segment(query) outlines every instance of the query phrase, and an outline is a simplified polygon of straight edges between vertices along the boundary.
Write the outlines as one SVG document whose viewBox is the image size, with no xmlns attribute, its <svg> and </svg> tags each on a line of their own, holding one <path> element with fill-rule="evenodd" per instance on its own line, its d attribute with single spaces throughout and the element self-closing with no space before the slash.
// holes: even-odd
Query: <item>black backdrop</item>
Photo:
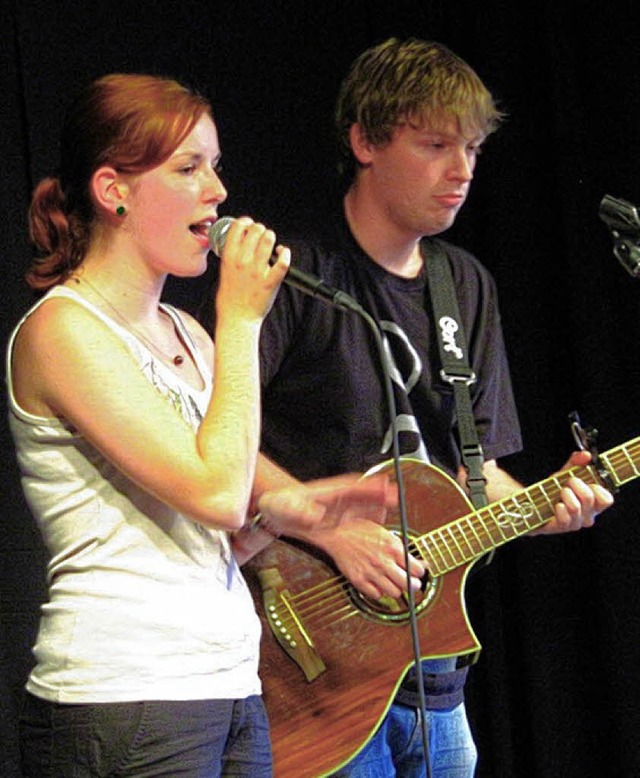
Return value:
<svg viewBox="0 0 640 778">
<path fill-rule="evenodd" d="M 461 2 L 457 0 L 288 1 L 148 0 L 125 2 L 3 0 L 0 6 L 1 167 L 0 251 L 3 267 L 2 341 L 30 298 L 22 279 L 30 253 L 25 237 L 25 213 L 33 183 L 56 167 L 58 133 L 65 102 L 85 80 L 116 70 L 169 74 L 202 89 L 212 100 L 221 136 L 229 198 L 224 213 L 248 213 L 282 230 L 307 228 L 324 209 L 333 181 L 331 111 L 338 84 L 349 63 L 362 49 L 391 35 L 437 38 L 467 59 L 486 81 L 510 116 L 505 127 L 486 145 L 467 206 L 449 235 L 475 252 L 496 276 L 526 450 L 503 464 L 524 481 L 540 480 L 562 463 L 573 445 L 565 418 L 573 408 L 598 427 L 603 450 L 640 434 L 638 346 L 640 287 L 614 260 L 609 234 L 597 215 L 603 194 L 640 202 L 640 46 L 633 0 L 573 3 L 561 0 Z M 474 580 L 468 591 L 470 615 L 485 650 L 470 676 L 468 706 L 480 750 L 479 776 L 640 776 L 640 647 L 638 486 L 630 484 L 593 531 L 555 538 L 522 539 L 501 550 L 494 564 Z M 0 472 L 0 775 L 19 776 L 14 734 L 15 710 L 29 664 L 38 606 L 44 592 L 43 549 L 21 497 L 2 408 Z M 167 296 L 189 307 L 199 298 L 204 282 L 172 283 Z"/>
</svg>

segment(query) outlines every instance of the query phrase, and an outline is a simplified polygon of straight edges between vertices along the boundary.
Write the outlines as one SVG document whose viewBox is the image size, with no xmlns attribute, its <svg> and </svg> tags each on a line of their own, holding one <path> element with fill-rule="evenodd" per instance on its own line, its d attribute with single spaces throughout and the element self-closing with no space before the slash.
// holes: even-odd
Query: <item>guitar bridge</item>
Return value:
<svg viewBox="0 0 640 778">
<path fill-rule="evenodd" d="M 298 665 L 304 674 L 307 681 L 311 682 L 326 670 L 326 666 L 318 654 L 310 637 L 305 630 L 301 620 L 297 615 L 291 601 L 290 594 L 285 588 L 285 583 L 277 567 L 261 569 L 258 573 L 258 577 L 262 591 L 263 604 L 270 628 L 278 643 L 292 660 Z"/>
</svg>

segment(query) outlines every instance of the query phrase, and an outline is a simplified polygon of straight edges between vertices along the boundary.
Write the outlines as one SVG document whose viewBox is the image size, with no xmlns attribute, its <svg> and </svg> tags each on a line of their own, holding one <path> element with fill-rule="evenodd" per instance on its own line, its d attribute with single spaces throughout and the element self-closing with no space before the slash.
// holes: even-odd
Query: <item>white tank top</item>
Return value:
<svg viewBox="0 0 640 778">
<path fill-rule="evenodd" d="M 34 416 L 18 406 L 12 388 L 11 355 L 16 334 L 30 313 L 51 296 L 70 298 L 86 307 L 124 340 L 144 375 L 195 430 L 207 409 L 212 387 L 211 372 L 176 310 L 166 304 L 162 308 L 171 316 L 204 381 L 201 392 L 184 382 L 146 348 L 143 343 L 71 289 L 57 285 L 24 316 L 9 338 L 7 356 L 9 422 L 16 448 L 24 492 L 51 556 L 48 566 L 49 597 L 43 607 L 34 652 L 36 663 L 26 686 L 31 693 L 51 701 L 73 703 L 171 699 L 240 698 L 260 693 L 258 666 L 260 626 L 248 588 L 231 553 L 226 533 L 206 528 L 175 511 L 131 482 L 64 420 Z"/>
</svg>

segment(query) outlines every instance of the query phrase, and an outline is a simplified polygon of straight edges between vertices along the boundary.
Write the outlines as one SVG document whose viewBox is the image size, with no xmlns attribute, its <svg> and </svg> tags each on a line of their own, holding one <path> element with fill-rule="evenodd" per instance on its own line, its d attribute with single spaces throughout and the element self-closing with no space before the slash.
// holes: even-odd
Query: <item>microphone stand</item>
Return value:
<svg viewBox="0 0 640 778">
<path fill-rule="evenodd" d="M 396 408 L 391 371 L 380 328 L 375 319 L 352 298 L 348 298 L 348 304 L 345 308 L 360 315 L 370 328 L 377 346 L 381 362 L 388 409 L 391 421 L 392 443 L 392 455 L 399 498 L 399 512 L 407 578 L 407 594 L 416 678 L 421 715 L 421 733 L 426 766 L 426 777 L 432 778 L 432 774 L 426 714 L 426 704 L 424 692 L 420 645 L 417 624 L 415 599 L 411 584 L 409 568 L 410 555 L 409 548 L 410 543 L 403 476 L 401 468 Z"/>
</svg>

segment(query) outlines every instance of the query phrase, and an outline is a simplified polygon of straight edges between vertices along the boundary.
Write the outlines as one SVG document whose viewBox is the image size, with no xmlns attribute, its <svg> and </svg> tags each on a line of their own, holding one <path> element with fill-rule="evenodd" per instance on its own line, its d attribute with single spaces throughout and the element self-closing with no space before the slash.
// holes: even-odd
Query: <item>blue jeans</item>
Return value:
<svg viewBox="0 0 640 778">
<path fill-rule="evenodd" d="M 420 709 L 393 703 L 383 722 L 371 740 L 349 764 L 332 775 L 337 778 L 425 778 L 427 774 L 423 750 L 421 716 Z M 477 758 L 477 753 L 467 719 L 464 702 L 453 709 L 440 711 L 432 710 L 427 711 L 428 738 L 432 778 L 473 778 Z"/>
<path fill-rule="evenodd" d="M 27 695 L 21 722 L 21 740 L 24 777 L 29 778 L 94 778 L 114 775 L 141 778 L 228 778 L 272 778 L 272 763 L 268 724 L 262 698 L 253 696 L 243 700 L 164 701 L 78 705 L 52 703 Z"/>
</svg>

